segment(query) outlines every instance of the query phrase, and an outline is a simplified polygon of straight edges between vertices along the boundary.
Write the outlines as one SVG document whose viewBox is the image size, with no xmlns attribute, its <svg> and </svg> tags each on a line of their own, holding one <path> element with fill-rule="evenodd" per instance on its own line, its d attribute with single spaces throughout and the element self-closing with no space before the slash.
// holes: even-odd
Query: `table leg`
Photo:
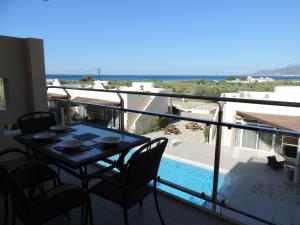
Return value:
<svg viewBox="0 0 300 225">
<path fill-rule="evenodd" d="M 79 169 L 80 173 L 81 183 L 82 188 L 87 189 L 87 170 L 86 166 L 84 166 Z"/>
</svg>

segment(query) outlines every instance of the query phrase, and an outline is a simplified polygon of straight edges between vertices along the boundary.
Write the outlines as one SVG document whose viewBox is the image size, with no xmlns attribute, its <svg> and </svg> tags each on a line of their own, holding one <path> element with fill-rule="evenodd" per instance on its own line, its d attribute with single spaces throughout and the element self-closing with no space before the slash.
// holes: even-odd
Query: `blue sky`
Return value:
<svg viewBox="0 0 300 225">
<path fill-rule="evenodd" d="M 205 1 L 199 0 L 80 0 L 0 0 L 0 35 L 23 37 L 36 37 L 44 40 L 46 67 L 46 73 L 75 73 L 101 67 L 102 74 L 181 74 L 240 74 L 254 72 L 259 69 L 283 67 L 292 64 L 300 64 L 300 0 L 209 0 Z"/>
</svg>

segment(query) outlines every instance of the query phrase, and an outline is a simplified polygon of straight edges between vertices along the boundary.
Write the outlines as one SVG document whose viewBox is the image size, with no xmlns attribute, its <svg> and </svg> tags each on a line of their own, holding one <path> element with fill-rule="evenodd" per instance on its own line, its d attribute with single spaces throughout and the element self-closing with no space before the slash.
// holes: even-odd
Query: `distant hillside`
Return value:
<svg viewBox="0 0 300 225">
<path fill-rule="evenodd" d="M 282 68 L 273 69 L 267 70 L 269 69 L 261 70 L 260 70 L 253 74 L 254 75 L 300 75 L 300 65 L 298 64 L 296 65 L 292 65 Z"/>
</svg>

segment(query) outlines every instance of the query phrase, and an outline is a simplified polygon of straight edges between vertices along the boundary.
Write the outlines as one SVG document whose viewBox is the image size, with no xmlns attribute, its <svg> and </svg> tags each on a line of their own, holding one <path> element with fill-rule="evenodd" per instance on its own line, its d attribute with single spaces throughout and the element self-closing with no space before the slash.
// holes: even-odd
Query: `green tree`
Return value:
<svg viewBox="0 0 300 225">
<path fill-rule="evenodd" d="M 219 87 L 204 85 L 199 86 L 197 89 L 196 89 L 194 93 L 195 95 L 206 96 L 212 96 L 217 97 L 215 96 L 220 96 L 221 90 L 220 91 Z"/>
<path fill-rule="evenodd" d="M 81 86 L 85 87 L 88 86 L 92 86 L 94 85 L 94 81 L 92 77 L 93 76 L 87 75 L 83 77 L 80 81 Z"/>
<path fill-rule="evenodd" d="M 235 80 L 234 76 L 230 75 L 229 74 L 226 78 L 227 81 L 230 81 Z"/>
<path fill-rule="evenodd" d="M 93 76 L 87 75 L 83 77 L 80 81 L 85 82 L 89 82 L 94 81 L 92 77 Z"/>
</svg>

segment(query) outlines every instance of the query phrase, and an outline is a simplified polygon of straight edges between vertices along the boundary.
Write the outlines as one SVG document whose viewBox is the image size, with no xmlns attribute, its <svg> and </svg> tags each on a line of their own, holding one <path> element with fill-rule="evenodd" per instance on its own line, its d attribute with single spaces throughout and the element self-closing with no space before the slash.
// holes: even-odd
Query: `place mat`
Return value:
<svg viewBox="0 0 300 225">
<path fill-rule="evenodd" d="M 60 152 L 63 152 L 69 154 L 74 154 L 79 153 L 90 150 L 91 149 L 93 148 L 90 146 L 82 145 L 78 148 L 73 148 L 73 149 L 71 148 L 67 149 L 69 148 L 65 148 L 61 146 L 55 146 L 54 149 Z"/>
<path fill-rule="evenodd" d="M 78 135 L 73 136 L 74 139 L 79 139 L 77 140 L 85 141 L 99 137 L 101 136 L 90 133 L 84 133 L 86 134 Z"/>
<path fill-rule="evenodd" d="M 49 144 L 56 143 L 61 141 L 63 140 L 57 137 L 56 138 L 48 139 L 40 140 L 33 138 L 30 139 L 30 141 L 41 144 Z"/>
<path fill-rule="evenodd" d="M 121 145 L 122 147 L 127 144 L 128 145 L 130 144 L 127 142 L 121 142 L 113 144 L 108 144 L 100 142 L 98 143 L 97 143 L 93 145 L 91 145 L 95 148 L 102 150 L 113 150 L 119 148 Z"/>
</svg>

